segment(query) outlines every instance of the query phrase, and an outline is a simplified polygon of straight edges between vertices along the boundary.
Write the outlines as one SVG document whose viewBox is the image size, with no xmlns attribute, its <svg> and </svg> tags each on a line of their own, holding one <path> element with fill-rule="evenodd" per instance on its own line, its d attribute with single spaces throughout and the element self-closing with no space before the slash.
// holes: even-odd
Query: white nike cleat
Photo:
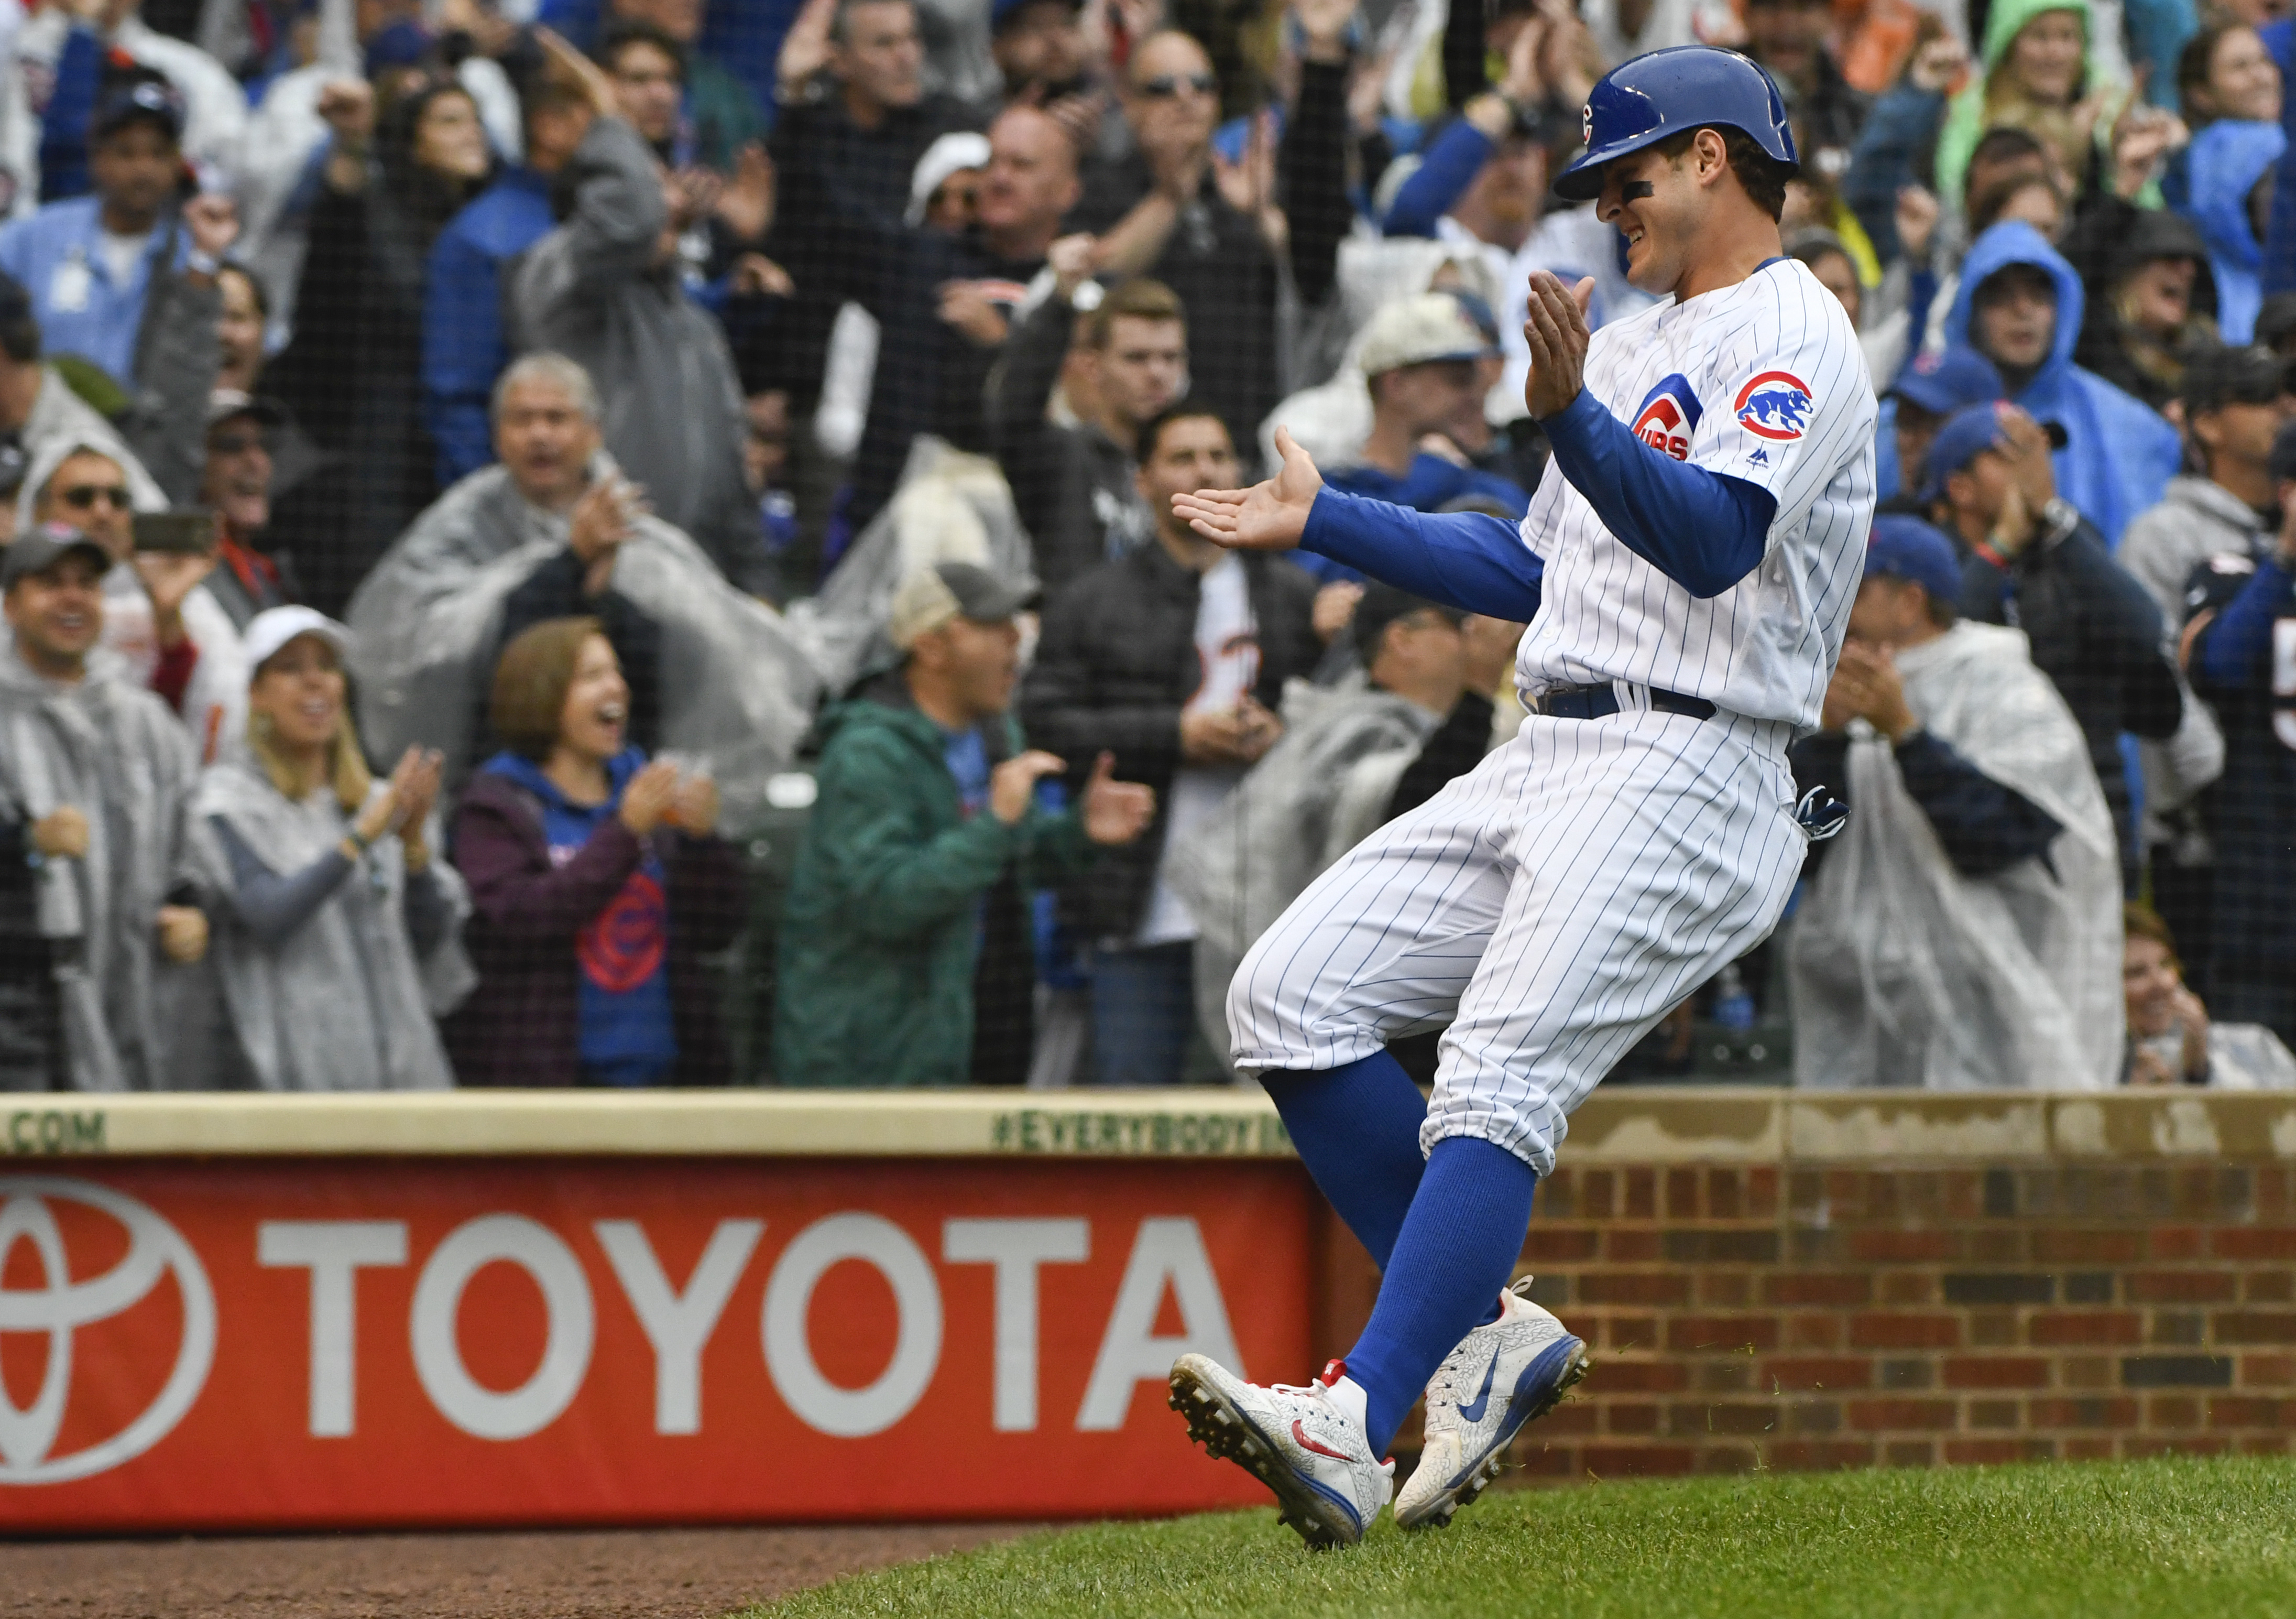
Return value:
<svg viewBox="0 0 2296 1619">
<path fill-rule="evenodd" d="M 1447 1358 L 1426 1389 L 1424 1439 L 1421 1459 L 1395 1503 L 1396 1522 L 1406 1530 L 1435 1527 L 1447 1524 L 1457 1508 L 1471 1503 L 1499 1473 L 1508 1447 L 1523 1426 L 1549 1411 L 1584 1375 L 1588 1366 L 1584 1343 L 1525 1295 L 1531 1278 L 1526 1276 L 1501 1294 L 1502 1314 L 1497 1321 L 1474 1328 Z"/>
<path fill-rule="evenodd" d="M 1199 1353 L 1182 1356 L 1172 1368 L 1168 1404 L 1188 1422 L 1190 1436 L 1215 1458 L 1232 1460 L 1272 1489 L 1283 1517 L 1316 1550 L 1357 1543 L 1392 1494 L 1393 1461 L 1374 1459 L 1365 1428 L 1361 1390 L 1343 1379 L 1344 1362 L 1332 1360 L 1316 1382 L 1306 1386 L 1250 1385 Z"/>
</svg>

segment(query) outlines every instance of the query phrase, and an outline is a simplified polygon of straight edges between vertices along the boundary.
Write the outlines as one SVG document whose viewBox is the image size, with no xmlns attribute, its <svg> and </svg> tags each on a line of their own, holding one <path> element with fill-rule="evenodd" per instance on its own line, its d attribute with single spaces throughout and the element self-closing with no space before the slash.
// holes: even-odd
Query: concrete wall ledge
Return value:
<svg viewBox="0 0 2296 1619">
<path fill-rule="evenodd" d="M 0 1156 L 638 1155 L 642 1155 L 1284 1157 L 1292 1150 L 1275 1111 L 1257 1090 L 1029 1091 L 718 1090 L 714 1091 L 475 1091 L 397 1095 L 162 1094 L 0 1097 Z M 1629 1163 L 1937 1163 L 2109 1160 L 2296 1160 L 2296 1092 L 2125 1091 L 2094 1093 L 1836 1093 L 1740 1087 L 1620 1086 L 1598 1091 L 1576 1114 L 1560 1159 L 1565 1167 Z"/>
</svg>

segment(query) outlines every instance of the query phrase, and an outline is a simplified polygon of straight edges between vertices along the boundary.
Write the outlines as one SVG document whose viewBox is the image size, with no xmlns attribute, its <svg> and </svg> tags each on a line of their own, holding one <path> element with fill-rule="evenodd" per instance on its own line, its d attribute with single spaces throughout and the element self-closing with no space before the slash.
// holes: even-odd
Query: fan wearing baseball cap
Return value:
<svg viewBox="0 0 2296 1619">
<path fill-rule="evenodd" d="M 163 287 L 213 311 L 215 273 L 239 234 L 236 211 L 229 198 L 219 193 L 184 197 L 187 173 L 180 144 L 184 125 L 181 97 L 156 73 L 125 78 L 102 92 L 87 128 L 87 176 L 92 193 L 50 203 L 0 230 L 0 267 L 28 289 L 49 351 L 84 356 L 131 393 L 139 386 L 139 348 L 147 305 Z"/>
<path fill-rule="evenodd" d="M 1882 430 L 1877 440 L 1877 481 L 1882 489 L 1896 489 L 1893 509 L 1919 515 L 1924 464 L 1929 448 L 1946 421 L 1967 407 L 2005 398 L 2006 390 L 1992 361 L 1966 346 L 1916 355 L 1907 362 L 1882 398 Z"/>
<path fill-rule="evenodd" d="M 20 534 L 0 553 L 0 595 L 11 638 L 0 661 L 0 1089 L 166 1089 L 199 1082 L 178 1070 L 165 1007 L 179 983 L 172 968 L 199 960 L 207 951 L 207 918 L 195 906 L 195 870 L 184 834 L 195 767 L 189 739 L 166 703 L 128 678 L 119 658 L 102 648 L 108 553 L 77 528 L 45 524 Z"/>
<path fill-rule="evenodd" d="M 2056 492 L 2050 428 L 2013 405 L 1998 402 L 1961 411 L 1941 429 L 1926 458 L 1926 489 L 1940 523 L 1959 538 L 1965 558 L 1961 608 L 1972 620 L 2021 627 L 2030 639 L 2032 661 L 2054 684 L 2081 725 L 2119 835 L 2128 879 L 2136 879 L 2139 849 L 2119 738 L 2123 730 L 2156 742 L 2175 735 L 2183 718 L 2183 688 L 2173 657 L 2165 647 L 2163 617 L 2144 588 L 2112 558 L 2098 529 Z"/>
<path fill-rule="evenodd" d="M 1499 347 L 1451 292 L 1428 292 L 1390 301 L 1374 313 L 1365 330 L 1359 360 L 1373 402 L 1373 426 L 1358 463 L 1325 473 L 1325 482 L 1343 491 L 1431 514 L 1467 497 L 1494 502 L 1511 519 L 1520 519 L 1529 499 L 1520 485 L 1472 466 L 1452 434 L 1463 416 L 1480 417 L 1501 355 Z M 1360 573 L 1330 559 L 1301 552 L 1296 560 L 1325 581 L 1360 579 Z"/>
<path fill-rule="evenodd" d="M 1155 801 L 1150 788 L 1112 779 L 1113 755 L 1102 752 L 1074 806 L 1062 811 L 1038 793 L 1039 779 L 1067 768 L 1062 759 L 1028 746 L 1009 711 L 1020 668 L 1021 616 L 1030 595 L 969 563 L 942 563 L 914 571 L 897 588 L 888 629 L 901 662 L 824 715 L 816 731 L 818 796 L 796 865 L 781 929 L 775 1029 L 775 1072 L 783 1085 L 880 1087 L 1021 1082 L 1029 1073 L 1033 1040 L 1034 952 L 1027 896 L 1051 879 L 1079 870 L 1099 847 L 1129 842 L 1149 826 Z"/>
<path fill-rule="evenodd" d="M 1887 515 L 1875 521 L 1841 658 L 1827 688 L 1819 732 L 1790 751 L 1800 791 L 1824 785 L 1853 805 L 1843 835 L 1809 846 L 1809 892 L 1788 947 L 1800 1082 L 1948 1089 L 2030 1085 L 2040 1073 L 2062 1085 L 2113 1084 L 2121 1061 L 2118 881 L 2112 833 L 2080 729 L 2013 629 L 1961 620 L 1955 604 L 1964 570 L 1948 537 L 1914 518 Z"/>
<path fill-rule="evenodd" d="M 473 975 L 457 935 L 471 906 L 463 879 L 434 854 L 439 831 L 432 811 L 441 780 L 439 752 L 410 746 L 384 781 L 371 776 L 348 707 L 345 670 L 351 641 L 345 627 L 304 605 L 266 609 L 246 625 L 242 646 L 250 672 L 247 742 L 203 771 L 194 801 L 194 846 L 206 866 L 206 889 L 218 897 L 216 961 L 234 1037 L 218 1081 L 262 1091 L 442 1089 L 454 1081 L 433 1014 L 468 991 Z"/>
<path fill-rule="evenodd" d="M 2181 628 L 2185 616 L 2185 588 L 2194 568 L 2211 555 L 2226 553 L 2244 555 L 2268 544 L 2278 516 L 2276 475 L 2271 464 L 2276 435 L 2288 415 L 2289 366 L 2267 348 L 2251 346 L 2207 349 L 2187 361 L 2180 386 L 2186 434 L 2202 470 L 2172 479 L 2159 504 L 2138 515 L 2126 530 L 2116 559 L 2146 588 L 2173 629 Z"/>
</svg>

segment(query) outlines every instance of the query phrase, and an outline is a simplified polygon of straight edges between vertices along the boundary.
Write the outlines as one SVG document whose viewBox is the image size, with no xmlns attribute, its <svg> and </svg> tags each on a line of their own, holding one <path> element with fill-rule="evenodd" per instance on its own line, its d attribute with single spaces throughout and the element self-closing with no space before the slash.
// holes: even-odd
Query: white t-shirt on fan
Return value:
<svg viewBox="0 0 2296 1619">
<path fill-rule="evenodd" d="M 1196 692 L 1183 707 L 1189 713 L 1233 710 L 1258 682 L 1261 657 L 1245 570 L 1240 558 L 1226 554 L 1201 578 L 1194 637 L 1201 676 Z M 1157 879 L 1145 916 L 1130 944 L 1143 947 L 1193 941 L 1199 932 L 1185 904 L 1165 882 L 1165 867 L 1175 842 L 1211 816 L 1245 775 L 1243 767 L 1183 765 L 1175 774 L 1169 790 L 1169 805 Z"/>
</svg>

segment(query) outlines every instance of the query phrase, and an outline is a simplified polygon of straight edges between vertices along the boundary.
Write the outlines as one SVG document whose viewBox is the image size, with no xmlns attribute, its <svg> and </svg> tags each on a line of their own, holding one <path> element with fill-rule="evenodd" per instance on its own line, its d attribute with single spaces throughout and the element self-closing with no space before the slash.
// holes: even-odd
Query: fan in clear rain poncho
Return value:
<svg viewBox="0 0 2296 1619">
<path fill-rule="evenodd" d="M 941 563 L 960 563 L 984 569 L 1000 582 L 1029 592 L 1037 583 L 1032 545 L 1017 515 L 1013 494 L 996 460 L 955 448 L 933 434 L 919 434 L 914 441 L 898 491 L 834 566 L 817 596 L 793 605 L 789 620 L 831 692 L 844 692 L 863 677 L 891 667 L 899 660 L 887 632 L 893 598 L 903 581 Z"/>
<path fill-rule="evenodd" d="M 101 647 L 108 555 L 76 530 L 42 526 L 0 550 L 0 583 L 13 637 L 0 652 L 0 822 L 20 851 L 13 879 L 0 888 L 0 1089 L 146 1090 L 182 1087 L 175 1031 L 207 938 L 204 916 L 190 905 L 195 871 L 184 842 L 185 810 L 196 768 L 191 744 L 172 711 L 135 679 L 119 655 Z"/>
<path fill-rule="evenodd" d="M 2122 1062 L 2121 908 L 2115 838 L 2081 732 L 2051 682 L 2031 664 L 2021 632 L 1953 620 L 1960 571 L 1948 541 L 1916 519 L 1879 519 L 1841 661 L 1827 695 L 1824 731 L 1795 749 L 1796 775 L 1844 790 L 1852 812 L 1841 836 L 1827 844 L 1788 944 L 1799 1085 L 1964 1089 L 2092 1089 L 2117 1084 Z"/>
<path fill-rule="evenodd" d="M 238 633 L 226 611 L 202 580 L 213 571 L 213 558 L 136 549 L 133 513 L 163 509 L 165 501 L 148 473 L 99 418 L 96 431 L 51 435 L 35 449 L 14 501 L 14 532 L 25 532 L 44 521 L 79 527 L 118 563 L 104 576 L 104 649 L 119 655 L 134 682 L 160 693 L 181 719 L 201 763 L 237 739 L 243 729 L 246 674 Z"/>
<path fill-rule="evenodd" d="M 234 1035 L 226 1081 L 234 1088 L 310 1091 L 446 1089 L 454 1080 L 435 1020 L 467 995 L 476 978 L 458 937 L 471 904 L 462 877 L 434 852 L 443 846 L 428 797 L 437 788 L 438 761 L 410 750 L 387 781 L 370 777 L 345 708 L 341 662 L 348 639 L 341 626 L 303 606 L 270 609 L 250 622 L 244 640 L 252 667 L 248 738 L 201 775 L 193 801 L 192 837 L 208 892 L 218 896 L 213 953 Z"/>
<path fill-rule="evenodd" d="M 361 727 L 377 757 L 391 759 L 414 744 L 441 750 L 450 788 L 481 758 L 484 707 L 499 648 L 522 627 L 548 618 L 594 614 L 603 621 L 633 687 L 633 735 L 651 751 L 700 754 L 718 785 L 726 826 L 738 828 L 763 806 L 766 781 L 785 767 L 809 721 L 820 680 L 782 618 L 769 607 L 730 586 L 690 537 L 653 517 L 600 448 L 596 396 L 582 369 L 561 356 L 537 354 L 513 363 L 496 388 L 494 414 L 499 464 L 466 476 L 423 513 L 359 588 L 349 607 Z"/>
<path fill-rule="evenodd" d="M 1225 1004 L 1229 982 L 1250 947 L 1313 881 L 1374 830 L 1418 804 L 1479 762 L 1491 742 L 1494 706 L 1488 695 L 1510 669 L 1522 627 L 1463 615 L 1382 583 L 1373 583 L 1357 604 L 1350 629 L 1364 668 L 1328 690 L 1295 678 L 1286 684 L 1283 705 L 1284 735 L 1207 821 L 1174 843 L 1165 875 L 1199 928 L 1193 957 L 1197 1017 L 1211 1048 L 1225 1054 L 1230 1042 Z"/>
</svg>

